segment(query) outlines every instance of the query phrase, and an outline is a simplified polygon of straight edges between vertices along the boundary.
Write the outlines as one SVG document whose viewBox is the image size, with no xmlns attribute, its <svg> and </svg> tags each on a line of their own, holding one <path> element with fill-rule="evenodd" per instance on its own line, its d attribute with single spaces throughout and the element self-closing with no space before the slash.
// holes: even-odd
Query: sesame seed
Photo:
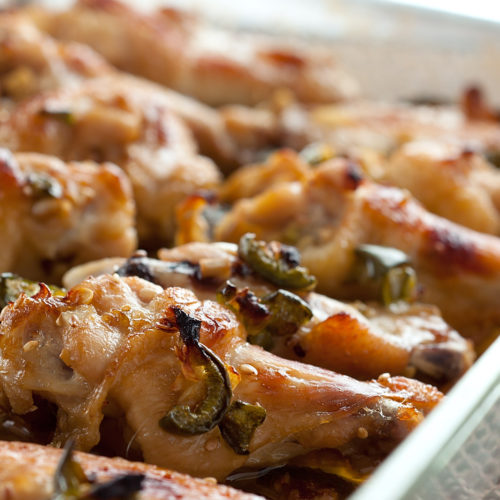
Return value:
<svg viewBox="0 0 500 500">
<path fill-rule="evenodd" d="M 368 437 L 368 433 L 367 429 L 363 427 L 359 427 L 357 431 L 357 436 L 361 439 L 365 439 Z"/>
<path fill-rule="evenodd" d="M 144 288 L 140 289 L 138 293 L 139 298 L 144 302 L 148 303 L 152 301 L 153 299 L 157 294 L 157 293 L 154 289 L 148 288 Z"/>
<path fill-rule="evenodd" d="M 23 349 L 26 353 L 35 349 L 39 346 L 39 342 L 36 340 L 31 340 L 24 344 Z"/>
<path fill-rule="evenodd" d="M 206 444 L 205 445 L 205 449 L 208 451 L 213 451 L 219 447 L 219 441 L 217 438 L 213 438 L 213 439 L 208 440 Z"/>
<path fill-rule="evenodd" d="M 83 287 L 78 290 L 78 295 L 79 303 L 82 304 L 88 304 L 92 301 L 94 293 L 91 289 Z"/>
<path fill-rule="evenodd" d="M 253 365 L 247 364 L 246 363 L 239 366 L 239 370 L 242 374 L 249 375 L 258 375 L 258 371 Z"/>
</svg>

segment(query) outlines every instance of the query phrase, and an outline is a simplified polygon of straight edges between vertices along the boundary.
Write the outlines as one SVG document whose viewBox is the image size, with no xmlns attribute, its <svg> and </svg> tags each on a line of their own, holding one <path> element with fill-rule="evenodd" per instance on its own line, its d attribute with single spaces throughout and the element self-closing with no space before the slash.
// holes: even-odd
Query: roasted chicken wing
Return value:
<svg viewBox="0 0 500 500">
<path fill-rule="evenodd" d="M 278 95 L 276 101 L 266 108 L 254 109 L 243 106 L 227 106 L 220 111 L 234 140 L 240 142 L 247 162 L 260 161 L 263 153 L 279 146 L 300 150 L 312 143 L 323 143 L 329 145 L 337 153 L 356 156 L 376 153 L 385 158 L 401 145 L 411 141 L 431 140 L 450 145 L 463 150 L 482 153 L 493 159 L 497 158 L 500 150 L 500 123 L 491 116 L 477 115 L 458 106 L 446 105 L 434 106 L 359 100 L 351 102 L 325 105 L 307 106 L 296 102 L 289 96 Z"/>
<path fill-rule="evenodd" d="M 380 180 L 408 190 L 430 211 L 472 229 L 491 234 L 500 235 L 500 171 L 493 165 L 487 162 L 484 157 L 469 149 L 465 149 L 455 144 L 432 141 L 420 141 L 407 143 L 395 151 L 375 176 Z"/>
<path fill-rule="evenodd" d="M 31 9 L 31 15 L 39 25 L 57 38 L 78 41 L 91 46 L 117 67 L 160 83 L 212 105 L 231 103 L 254 104 L 270 97 L 274 90 L 283 87 L 290 88 L 302 102 L 332 102 L 352 97 L 358 93 L 358 84 L 339 67 L 330 53 L 320 49 L 313 50 L 295 45 L 286 46 L 273 39 L 227 32 L 208 26 L 192 15 L 170 8 L 165 8 L 149 14 L 140 13 L 114 0 L 82 0 L 72 9 L 59 13 L 38 9 Z"/>
<path fill-rule="evenodd" d="M 56 91 L 39 95 L 22 103 L 13 110 L 7 120 L 0 124 L 0 143 L 15 151 L 34 151 L 57 156 L 65 160 L 83 160 L 110 161 L 122 167 L 131 180 L 137 206 L 139 235 L 143 242 L 154 244 L 171 241 L 174 230 L 174 206 L 185 196 L 199 189 L 215 187 L 220 180 L 220 173 L 212 161 L 197 154 L 196 145 L 189 130 L 161 97 L 157 99 L 148 84 L 132 78 L 111 75 L 100 78 L 91 79 L 75 88 Z"/>
<path fill-rule="evenodd" d="M 72 462 L 60 462 L 64 459 L 62 450 L 33 444 L 0 441 L 0 500 L 48 500 L 54 498 L 56 480 L 64 474 L 58 467 L 61 463 L 70 464 L 71 479 L 80 480 L 82 493 L 90 493 L 91 498 L 127 498 L 132 495 L 141 500 L 198 500 L 211 499 L 216 500 L 227 499 L 256 500 L 260 497 L 244 493 L 225 486 L 215 484 L 215 481 L 209 479 L 203 480 L 194 478 L 171 471 L 140 463 L 132 462 L 117 458 L 109 458 L 78 452 L 71 458 Z"/>
<path fill-rule="evenodd" d="M 220 294 L 229 281 L 237 294 L 226 306 L 237 310 L 240 319 L 247 324 L 247 339 L 265 345 L 275 354 L 326 368 L 361 379 L 375 378 L 386 372 L 396 375 L 411 375 L 440 384 L 453 382 L 469 368 L 474 358 L 472 346 L 442 320 L 437 308 L 428 305 L 399 303 L 397 307 L 385 307 L 374 302 L 369 305 L 359 302 L 349 305 L 316 293 L 282 289 L 251 270 L 239 256 L 236 245 L 225 243 L 192 243 L 159 252 L 161 261 L 145 257 L 139 253 L 129 259 L 106 259 L 77 266 L 64 276 L 65 287 L 71 288 L 90 276 L 117 272 L 122 275 L 136 275 L 150 280 L 164 287 L 179 286 L 193 290 L 199 298 L 223 301 Z M 269 303 L 267 297 L 283 293 L 281 306 L 296 323 L 291 326 Z M 262 310 L 267 314 L 262 319 L 257 316 Z M 269 328 L 273 322 L 279 326 Z M 270 332 L 266 337 L 263 331 Z"/>
<path fill-rule="evenodd" d="M 0 12 L 0 94 L 3 98 L 1 102 L 4 114 L 22 100 L 42 92 L 75 87 L 82 84 L 87 79 L 107 75 L 111 79 L 100 82 L 103 87 L 112 87 L 116 85 L 114 81 L 122 78 L 132 86 L 143 86 L 143 92 L 148 92 L 158 105 L 169 109 L 181 118 L 191 130 L 201 153 L 212 158 L 223 168 L 228 169 L 233 168 L 244 160 L 249 154 L 242 151 L 241 139 L 232 136 L 237 134 L 231 127 L 230 131 L 225 119 L 218 111 L 193 99 L 145 80 L 135 79 L 110 66 L 95 52 L 88 46 L 66 41 L 57 40 L 40 31 L 30 19 L 20 10 Z"/>
<path fill-rule="evenodd" d="M 121 170 L 110 164 L 98 165 L 92 162 L 73 162 L 65 163 L 56 158 L 39 154 L 23 153 L 13 155 L 3 148 L 0 152 L 0 233 L 2 237 L 2 250 L 0 254 L 0 272 L 8 271 L 18 273 L 28 278 L 59 281 L 62 274 L 76 263 L 80 263 L 106 256 L 126 256 L 131 254 L 136 246 L 136 233 L 134 223 L 135 207 L 132 197 L 130 183 Z"/>
<path fill-rule="evenodd" d="M 112 71 L 111 67 L 100 56 L 87 46 L 74 43 L 68 43 L 62 44 L 40 32 L 30 20 L 19 12 L 13 11 L 0 12 L 0 95 L 10 100 L 18 101 L 44 91 L 66 86 L 70 87 L 88 78 L 101 75 Z"/>
<path fill-rule="evenodd" d="M 303 466 L 320 450 L 331 450 L 333 468 L 340 458 L 353 474 L 364 475 L 404 437 L 442 397 L 434 387 L 401 377 L 381 377 L 376 381 L 362 382 L 315 367 L 279 358 L 245 341 L 245 331 L 231 311 L 211 301 L 199 302 L 192 292 L 181 288 L 163 288 L 137 277 L 120 277 L 116 274 L 91 278 L 72 288 L 64 298 L 53 296 L 45 285 L 33 298 L 21 294 L 17 301 L 4 308 L 0 316 L 0 395 L 4 412 L 25 416 L 34 410 L 36 400 L 46 400 L 57 408 L 57 423 L 52 443 L 60 446 L 71 436 L 80 450 L 89 450 L 105 438 L 105 421 L 114 422 L 107 436 L 117 449 L 140 452 L 146 461 L 203 477 L 209 475 L 221 479 L 244 465 L 259 468 L 285 463 L 299 457 Z"/>
<path fill-rule="evenodd" d="M 186 230 L 181 232 L 184 243 L 192 236 L 207 239 L 213 238 L 219 241 L 238 241 L 244 233 L 251 232 L 268 241 L 275 240 L 296 245 L 303 257 L 304 263 L 318 279 L 318 290 L 336 298 L 363 299 L 370 293 L 370 287 L 354 278 L 357 251 L 361 245 L 370 244 L 393 247 L 405 252 L 415 267 L 421 284 L 419 300 L 439 306 L 445 319 L 461 333 L 481 344 L 490 341 L 500 323 L 497 295 L 500 272 L 500 243 L 497 238 L 470 230 L 427 212 L 407 191 L 374 183 L 364 178 L 361 168 L 353 161 L 343 158 L 336 158 L 308 171 L 297 169 L 296 181 L 273 184 L 269 183 L 271 187 L 253 197 L 241 199 L 210 228 L 202 210 L 191 208 L 195 218 L 194 223 L 182 209 L 180 222 Z M 247 178 L 246 185 L 252 190 L 248 170 L 243 173 Z M 262 169 L 257 167 L 256 176 L 263 176 Z"/>
</svg>

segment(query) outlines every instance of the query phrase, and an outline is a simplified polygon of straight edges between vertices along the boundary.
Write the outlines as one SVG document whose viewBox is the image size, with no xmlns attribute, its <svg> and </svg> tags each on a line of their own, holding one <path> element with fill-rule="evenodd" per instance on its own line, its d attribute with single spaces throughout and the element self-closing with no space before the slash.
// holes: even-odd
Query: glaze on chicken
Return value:
<svg viewBox="0 0 500 500">
<path fill-rule="evenodd" d="M 140 500 L 171 500 L 175 498 L 181 498 L 185 500 L 217 500 L 226 499 L 257 500 L 261 497 L 244 493 L 225 486 L 215 484 L 215 481 L 198 479 L 142 463 L 132 462 L 117 458 L 109 458 L 78 452 L 74 454 L 74 460 L 81 466 L 86 476 L 92 479 L 93 484 L 97 485 L 128 476 L 141 478 L 140 490 L 134 496 Z M 62 451 L 51 447 L 15 442 L 0 442 L 0 500 L 48 500 L 54 497 L 54 478 L 56 474 L 57 466 L 61 459 Z"/>
<path fill-rule="evenodd" d="M 295 181 L 273 185 L 255 196 L 237 201 L 227 213 L 220 218 L 212 230 L 213 239 L 223 241 L 238 241 L 243 234 L 250 232 L 267 241 L 276 240 L 296 245 L 302 254 L 304 263 L 318 279 L 318 291 L 334 297 L 355 299 L 366 298 L 366 289 L 352 280 L 356 247 L 367 243 L 398 248 L 407 254 L 415 267 L 422 285 L 420 300 L 438 306 L 446 320 L 462 334 L 475 340 L 479 348 L 491 341 L 500 322 L 496 298 L 500 271 L 500 244 L 497 238 L 470 230 L 427 212 L 407 191 L 374 183 L 364 178 L 362 171 L 355 163 L 347 159 L 338 158 L 309 169 L 305 175 L 303 169 Z M 184 243 L 191 236 L 209 239 L 208 232 L 198 229 L 203 226 L 202 210 L 194 211 L 196 222 L 187 218 L 184 222 Z M 262 176 L 261 170 L 257 167 L 255 175 Z"/>
<path fill-rule="evenodd" d="M 113 0 L 82 0 L 72 9 L 58 13 L 37 9 L 28 12 L 40 27 L 58 38 L 77 41 L 91 46 L 111 63 L 119 68 L 152 80 L 212 105 L 231 103 L 254 104 L 270 97 L 275 90 L 283 87 L 290 88 L 302 102 L 331 102 L 353 97 L 358 93 L 358 85 L 336 62 L 328 52 L 319 49 L 312 50 L 296 45 L 287 46 L 274 40 L 263 37 L 239 35 L 208 26 L 194 16 L 175 9 L 165 8 L 149 14 L 141 13 Z"/>
<path fill-rule="evenodd" d="M 107 77 L 92 79 L 75 88 L 56 91 L 39 95 L 22 103 L 13 110 L 6 121 L 0 123 L 0 143 L 14 151 L 33 151 L 57 156 L 67 161 L 78 160 L 110 161 L 122 167 L 131 180 L 137 207 L 139 237 L 146 243 L 170 242 L 174 232 L 174 207 L 183 197 L 200 189 L 214 188 L 220 182 L 220 173 L 212 161 L 197 154 L 195 142 L 187 126 L 169 108 L 164 99 L 156 99 L 149 86 L 132 78 L 128 79 L 111 75 Z"/>
<path fill-rule="evenodd" d="M 283 463 L 300 456 L 306 463 L 309 452 L 325 449 L 335 450 L 351 463 L 354 471 L 361 462 L 365 471 L 370 469 L 413 429 L 442 397 L 434 387 L 401 377 L 380 377 L 378 381 L 362 382 L 308 365 L 282 359 L 246 342 L 244 329 L 229 310 L 213 302 L 200 302 L 191 291 L 179 288 L 162 288 L 139 278 L 104 275 L 83 282 L 70 290 L 65 298 L 53 296 L 44 285 L 38 294 L 30 298 L 23 294 L 16 302 L 4 308 L 0 316 L 0 375 L 3 410 L 20 416 L 34 411 L 34 398 L 42 398 L 57 407 L 57 423 L 52 443 L 60 446 L 71 436 L 80 450 L 90 450 L 101 441 L 100 427 L 104 419 L 115 421 L 114 428 L 124 428 L 123 435 L 116 436 L 116 446 L 141 452 L 146 462 L 168 467 L 202 477 L 209 475 L 221 479 L 244 465 L 260 468 Z M 185 357 L 181 339 L 182 330 L 179 315 L 200 326 L 200 343 L 220 359 L 230 376 L 232 399 L 265 408 L 265 419 L 250 438 L 248 454 L 239 454 L 222 438 L 218 428 L 192 435 L 166 430 L 158 422 L 178 404 L 196 405 L 204 394 Z"/>
<path fill-rule="evenodd" d="M 313 292 L 299 293 L 311 309 L 312 319 L 281 335 L 273 335 L 271 351 L 284 358 L 298 360 L 361 379 L 376 378 L 383 373 L 421 377 L 436 384 L 452 383 L 469 368 L 474 358 L 472 346 L 443 321 L 436 307 L 430 305 L 401 303 L 389 308 L 373 302 L 369 305 L 359 302 L 350 305 Z M 228 281 L 239 290 L 241 300 L 252 301 L 253 296 L 264 297 L 277 291 L 278 287 L 248 269 L 239 257 L 236 245 L 224 243 L 192 243 L 169 249 L 162 249 L 159 253 L 160 261 L 137 254 L 130 259 L 106 259 L 81 265 L 69 271 L 64 278 L 65 287 L 71 288 L 90 276 L 116 272 L 123 275 L 136 275 L 153 281 L 163 287 L 178 286 L 191 289 L 202 299 L 216 300 L 219 292 Z M 246 296 L 244 290 L 248 290 L 252 293 Z M 296 308 L 297 304 L 288 307 Z"/>
<path fill-rule="evenodd" d="M 0 149 L 0 233 L 2 237 L 2 251 L 0 255 L 0 271 L 17 273 L 34 280 L 41 279 L 57 282 L 66 270 L 76 264 L 106 256 L 128 256 L 134 251 L 137 242 L 134 219 L 135 209 L 130 184 L 122 171 L 113 165 L 105 163 L 100 165 L 93 162 L 64 162 L 54 157 L 31 153 L 19 153 L 14 155 L 4 149 Z"/>
</svg>

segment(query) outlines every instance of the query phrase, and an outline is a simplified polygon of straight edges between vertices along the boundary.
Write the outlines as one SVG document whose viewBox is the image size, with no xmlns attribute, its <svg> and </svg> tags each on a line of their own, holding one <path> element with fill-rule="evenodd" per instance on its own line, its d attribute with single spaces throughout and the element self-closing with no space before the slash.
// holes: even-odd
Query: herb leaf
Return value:
<svg viewBox="0 0 500 500">
<path fill-rule="evenodd" d="M 229 445 L 237 454 L 244 455 L 249 454 L 249 444 L 256 430 L 264 421 L 266 417 L 266 411 L 263 407 L 236 400 L 231 405 L 219 426 L 222 436 Z"/>
<path fill-rule="evenodd" d="M 247 233 L 239 240 L 238 252 L 241 259 L 256 272 L 272 283 L 280 287 L 299 290 L 311 290 L 316 284 L 316 280 L 305 267 L 300 266 L 300 256 L 297 250 L 293 247 L 275 242 L 267 243 L 263 241 L 257 240 L 255 234 Z"/>
<path fill-rule="evenodd" d="M 205 433 L 217 426 L 222 419 L 229 406 L 232 395 L 232 389 L 228 373 L 222 361 L 209 349 L 199 341 L 201 322 L 185 313 L 181 308 L 172 307 L 181 338 L 185 345 L 186 357 L 194 372 L 201 372 L 206 386 L 206 394 L 203 400 L 196 404 L 192 410 L 188 405 L 175 405 L 165 416 L 160 419 L 159 424 L 163 429 L 174 433 L 192 435 Z"/>
</svg>

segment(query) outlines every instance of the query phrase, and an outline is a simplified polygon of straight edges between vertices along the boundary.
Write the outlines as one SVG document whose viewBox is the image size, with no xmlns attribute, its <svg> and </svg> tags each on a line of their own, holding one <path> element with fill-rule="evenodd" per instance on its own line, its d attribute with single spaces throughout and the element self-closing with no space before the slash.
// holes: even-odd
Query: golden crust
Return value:
<svg viewBox="0 0 500 500">
<path fill-rule="evenodd" d="M 57 38 L 79 41 L 91 46 L 117 67 L 160 83 L 212 105 L 231 103 L 255 104 L 270 97 L 275 90 L 282 87 L 290 88 L 302 102 L 331 102 L 355 96 L 358 91 L 358 84 L 340 68 L 330 55 L 319 49 L 312 50 L 299 46 L 287 46 L 263 37 L 238 35 L 211 28 L 193 16 L 171 8 L 162 9 L 150 14 L 140 13 L 114 0 L 82 0 L 73 9 L 60 13 L 53 13 L 36 10 L 31 14 L 43 29 L 47 30 Z"/>
<path fill-rule="evenodd" d="M 132 462 L 118 458 L 109 458 L 75 451 L 74 458 L 82 467 L 87 477 L 94 477 L 97 482 L 103 482 L 127 474 L 144 474 L 141 491 L 136 498 L 143 500 L 172 500 L 181 498 L 185 500 L 212 499 L 237 499 L 248 500 L 262 498 L 235 490 L 226 486 L 218 485 L 212 480 L 197 479 L 171 471 L 142 463 Z M 47 500 L 52 497 L 54 472 L 63 450 L 50 447 L 25 443 L 0 441 L 0 500 Z"/>
<path fill-rule="evenodd" d="M 100 425 L 104 417 L 114 422 L 125 419 L 127 432 L 116 437 L 118 449 L 139 450 L 146 461 L 202 477 L 211 476 L 221 479 L 245 464 L 261 467 L 282 463 L 320 448 L 338 449 L 348 456 L 362 452 L 367 445 L 379 450 L 382 455 L 395 446 L 439 401 L 442 395 L 434 387 L 399 377 L 380 381 L 362 382 L 308 365 L 282 359 L 244 341 L 245 332 L 232 313 L 220 305 L 209 301 L 199 302 L 191 291 L 179 288 L 163 289 L 139 278 L 104 275 L 83 282 L 70 290 L 65 298 L 53 297 L 45 286 L 34 298 L 23 296 L 2 311 L 0 318 L 0 381 L 8 411 L 23 415 L 33 410 L 34 396 L 48 400 L 58 407 L 56 431 L 53 442 L 60 445 L 73 436 L 79 449 L 89 450 L 100 441 Z M 233 383 L 234 399 L 264 406 L 267 416 L 250 441 L 250 455 L 238 455 L 221 439 L 218 428 L 199 435 L 185 436 L 165 431 L 158 424 L 159 419 L 175 404 L 196 401 L 192 383 L 183 373 L 178 355 L 179 333 L 175 327 L 163 328 L 171 321 L 173 305 L 201 321 L 201 342 L 215 353 L 236 376 Z M 360 425 L 366 429 L 371 438 L 359 443 L 356 438 Z M 296 445 L 289 446 L 291 438 Z"/>
<path fill-rule="evenodd" d="M 183 197 L 200 189 L 214 188 L 220 182 L 220 174 L 214 163 L 207 158 L 197 155 L 195 143 L 188 128 L 169 108 L 167 101 L 154 93 L 155 88 L 131 77 L 110 74 L 103 77 L 89 80 L 77 87 L 39 95 L 19 105 L 0 126 L 1 141 L 15 151 L 33 151 L 55 155 L 65 160 L 91 159 L 112 162 L 123 168 L 130 178 L 137 206 L 139 235 L 144 242 L 169 242 L 174 234 L 174 207 Z"/>
<path fill-rule="evenodd" d="M 96 53 L 86 46 L 74 43 L 61 44 L 40 32 L 30 20 L 19 11 L 7 11 L 0 14 L 0 88 L 2 97 L 18 101 L 44 91 L 51 90 L 65 86 L 73 86 L 88 78 L 105 74 L 112 71 L 111 67 Z"/>
<path fill-rule="evenodd" d="M 480 344 L 500 322 L 496 300 L 500 271 L 500 244 L 497 238 L 475 232 L 427 212 L 407 191 L 374 183 L 364 179 L 360 168 L 346 159 L 335 159 L 311 170 L 305 179 L 279 184 L 256 196 L 238 201 L 222 219 L 215 230 L 215 240 L 236 241 L 246 232 L 254 232 L 259 237 L 266 240 L 292 241 L 301 251 L 304 263 L 319 279 L 319 291 L 335 297 L 363 298 L 363 290 L 347 284 L 354 256 L 353 250 L 358 244 L 369 243 L 397 247 L 408 254 L 416 268 L 423 287 L 421 298 L 424 302 L 437 305 L 442 311 L 445 319 L 462 333 L 474 339 Z"/>
<path fill-rule="evenodd" d="M 135 210 L 129 181 L 116 166 L 109 164 L 98 165 L 92 162 L 73 162 L 65 163 L 54 157 L 31 153 L 10 154 L 7 150 L 1 150 L 0 171 L 0 228 L 3 240 L 3 249 L 0 260 L 0 270 L 18 273 L 28 278 L 58 281 L 64 272 L 75 264 L 110 255 L 129 256 L 136 247 Z"/>
<path fill-rule="evenodd" d="M 455 144 L 449 144 L 432 141 L 409 142 L 393 153 L 379 176 L 379 180 L 408 190 L 430 211 L 457 223 L 475 230 L 500 236 L 500 173 L 497 168 L 490 164 L 479 154 Z"/>
</svg>

